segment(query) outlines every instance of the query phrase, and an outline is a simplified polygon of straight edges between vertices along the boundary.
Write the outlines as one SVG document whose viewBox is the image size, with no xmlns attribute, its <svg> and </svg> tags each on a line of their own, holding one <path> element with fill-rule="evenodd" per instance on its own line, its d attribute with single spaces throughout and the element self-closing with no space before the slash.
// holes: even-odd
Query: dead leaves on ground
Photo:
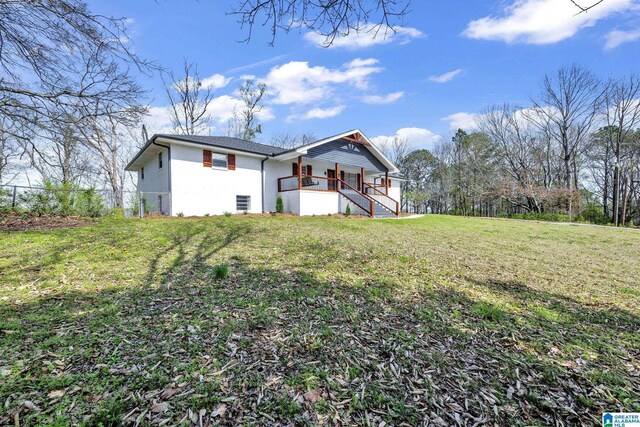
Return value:
<svg viewBox="0 0 640 427">
<path fill-rule="evenodd" d="M 590 388 L 583 375 L 596 360 L 568 359 L 555 366 L 553 362 L 565 356 L 563 348 L 551 345 L 546 353 L 528 359 L 520 356 L 533 350 L 524 347 L 529 331 L 498 327 L 454 325 L 437 304 L 443 303 L 416 294 L 411 305 L 384 294 L 337 284 L 307 284 L 290 274 L 278 282 L 261 278 L 259 273 L 249 272 L 212 289 L 206 285 L 150 289 L 146 299 L 121 295 L 117 316 L 124 321 L 115 325 L 106 323 L 99 329 L 90 328 L 83 318 L 52 328 L 57 337 L 71 334 L 79 339 L 98 333 L 102 339 L 98 346 L 85 350 L 88 356 L 65 358 L 56 353 L 31 352 L 22 372 L 59 378 L 69 375 L 98 374 L 118 385 L 99 392 L 78 384 L 49 390 L 13 393 L 4 401 L 5 412 L 0 421 L 14 423 L 39 412 L 42 421 L 59 409 L 74 425 L 91 418 L 115 401 L 121 404 L 118 415 L 128 425 L 289 425 L 294 424 L 383 426 L 398 425 L 472 426 L 539 422 L 558 425 L 579 425 L 593 422 L 593 410 L 577 401 L 578 395 L 604 406 L 619 402 L 606 386 Z M 433 314 L 427 321 L 421 314 L 428 304 Z M 633 357 L 627 363 L 639 372 Z M 5 380 L 15 372 L 6 368 Z"/>
</svg>

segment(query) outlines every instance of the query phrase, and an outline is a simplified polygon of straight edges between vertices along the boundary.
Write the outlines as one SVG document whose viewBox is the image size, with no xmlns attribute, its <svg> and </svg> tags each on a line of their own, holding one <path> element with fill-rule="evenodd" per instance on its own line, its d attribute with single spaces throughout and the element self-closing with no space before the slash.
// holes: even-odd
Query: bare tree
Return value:
<svg viewBox="0 0 640 427">
<path fill-rule="evenodd" d="M 635 128 L 640 122 L 640 78 L 636 75 L 632 75 L 625 79 L 611 80 L 608 84 L 605 92 L 602 112 L 607 124 L 605 128 L 607 143 L 611 145 L 614 164 L 612 185 L 613 197 L 612 211 L 614 224 L 619 226 L 621 213 L 620 207 L 621 199 L 621 187 L 623 163 L 630 153 L 625 153 L 622 146 L 627 143 Z"/>
<path fill-rule="evenodd" d="M 533 101 L 536 114 L 530 116 L 559 143 L 562 150 L 562 159 L 564 166 L 564 178 L 567 191 L 574 191 L 574 177 L 577 182 L 578 177 L 574 170 L 575 157 L 581 145 L 586 141 L 600 107 L 602 96 L 602 85 L 598 78 L 584 68 L 574 64 L 566 68 L 562 68 L 554 75 L 548 75 L 544 77 L 541 98 Z"/>
<path fill-rule="evenodd" d="M 389 31 L 394 31 L 394 25 L 400 23 L 403 17 L 407 14 L 410 0 L 335 0 L 324 2 L 318 2 L 311 0 L 240 0 L 237 6 L 231 13 L 239 16 L 239 22 L 244 27 L 248 27 L 248 40 L 250 39 L 254 25 L 257 21 L 260 25 L 269 27 L 272 35 L 271 44 L 273 44 L 278 32 L 282 31 L 287 32 L 293 29 L 307 29 L 315 32 L 325 37 L 325 45 L 330 46 L 337 37 L 348 36 L 351 32 L 364 30 L 364 24 L 369 26 L 365 29 L 373 32 L 372 37 L 377 36 L 380 30 L 385 34 Z"/>
<path fill-rule="evenodd" d="M 20 125 L 11 127 L 13 131 L 28 129 L 26 125 L 48 121 L 52 104 L 74 104 L 109 97 L 113 88 L 96 81 L 93 85 L 77 84 L 85 77 L 76 64 L 85 64 L 86 52 L 103 56 L 102 67 L 108 58 L 113 70 L 119 69 L 123 61 L 134 64 L 142 71 L 151 71 L 152 64 L 140 59 L 130 47 L 125 18 L 112 18 L 92 13 L 84 2 L 77 0 L 43 1 L 24 1 L 0 0 L 0 117 Z M 19 138 L 25 135 L 15 134 Z"/>
<path fill-rule="evenodd" d="M 259 113 L 264 109 L 261 103 L 263 98 L 266 94 L 267 88 L 264 83 L 255 84 L 254 80 L 248 79 L 238 88 L 238 92 L 243 104 L 243 108 L 239 111 L 235 108 L 233 116 L 229 123 L 228 132 L 229 136 L 249 140 L 253 140 L 257 135 L 262 133 L 262 128 L 258 118 Z"/>
<path fill-rule="evenodd" d="M 170 81 L 168 82 L 162 77 L 167 97 L 170 104 L 169 111 L 172 124 L 175 132 L 184 135 L 195 135 L 209 132 L 211 116 L 208 112 L 209 106 L 213 98 L 213 94 L 211 88 L 203 86 L 202 80 L 199 75 L 197 65 L 193 63 L 188 63 L 185 59 L 183 67 L 183 74 L 180 78 L 176 78 L 173 73 L 169 73 Z"/>
<path fill-rule="evenodd" d="M 396 136 L 389 140 L 384 141 L 378 144 L 378 147 L 389 160 L 394 164 L 399 165 L 408 154 L 410 150 L 408 139 Z"/>
<path fill-rule="evenodd" d="M 286 149 L 289 149 L 308 144 L 316 141 L 317 140 L 316 136 L 312 133 L 308 132 L 301 135 L 297 135 L 287 132 L 285 133 L 277 134 L 272 137 L 270 144 L 274 146 Z"/>
<path fill-rule="evenodd" d="M 133 146 L 132 142 L 135 138 L 136 131 L 140 124 L 132 120 L 125 122 L 118 120 L 116 114 L 98 119 L 94 119 L 89 123 L 84 123 L 81 129 L 84 144 L 97 154 L 99 161 L 99 170 L 104 175 L 108 187 L 113 194 L 116 207 L 123 207 L 124 201 L 124 189 L 127 176 L 125 170 L 126 160 L 131 157 Z M 132 117 L 138 118 L 140 117 L 132 114 Z"/>
<path fill-rule="evenodd" d="M 9 132 L 5 132 L 5 120 L 0 117 L 0 184 L 5 184 L 9 182 L 15 177 L 16 169 L 14 161 L 19 157 L 20 148 L 18 142 Z"/>
<path fill-rule="evenodd" d="M 500 175 L 510 177 L 517 185 L 517 191 L 510 191 L 502 194 L 511 204 L 521 206 L 531 211 L 540 212 L 543 193 L 548 182 L 544 178 L 544 166 L 540 167 L 540 159 L 535 156 L 540 142 L 536 140 L 537 135 L 527 115 L 522 113 L 522 109 L 508 104 L 491 107 L 478 117 L 477 122 L 479 129 L 489 137 L 497 149 L 496 154 L 503 173 Z M 524 203 L 518 198 L 524 198 Z"/>
<path fill-rule="evenodd" d="M 23 142 L 23 153 L 29 158 L 30 166 L 38 172 L 43 181 L 53 181 L 65 184 L 92 184 L 95 171 L 92 167 L 92 154 L 83 143 L 82 139 L 74 125 L 70 124 L 73 119 L 61 116 L 60 121 L 54 121 L 42 132 L 27 142 Z"/>
</svg>

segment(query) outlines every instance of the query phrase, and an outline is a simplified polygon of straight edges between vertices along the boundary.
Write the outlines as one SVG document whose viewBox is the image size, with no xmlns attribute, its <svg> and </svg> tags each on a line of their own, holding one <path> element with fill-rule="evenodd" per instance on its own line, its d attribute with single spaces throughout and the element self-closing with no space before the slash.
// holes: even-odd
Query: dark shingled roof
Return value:
<svg viewBox="0 0 640 427">
<path fill-rule="evenodd" d="M 179 135 L 162 134 L 158 134 L 154 137 L 163 137 L 169 139 L 179 140 L 218 147 L 247 152 L 265 155 L 271 155 L 278 154 L 287 150 L 277 147 L 258 143 L 237 138 L 222 136 Z"/>
</svg>

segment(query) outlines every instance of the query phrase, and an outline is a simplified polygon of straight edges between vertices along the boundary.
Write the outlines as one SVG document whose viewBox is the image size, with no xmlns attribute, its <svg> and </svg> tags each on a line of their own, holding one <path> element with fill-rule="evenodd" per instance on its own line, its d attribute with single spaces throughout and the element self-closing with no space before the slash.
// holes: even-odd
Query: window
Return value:
<svg viewBox="0 0 640 427">
<path fill-rule="evenodd" d="M 216 152 L 212 153 L 212 166 L 218 168 L 222 168 L 227 169 L 227 156 L 226 154 L 218 153 L 214 153 Z"/>
<path fill-rule="evenodd" d="M 236 198 L 236 210 L 239 211 L 249 211 L 250 209 L 250 196 L 242 195 L 237 195 Z"/>
<path fill-rule="evenodd" d="M 162 169 L 163 165 L 162 153 L 159 153 L 158 156 L 158 161 L 159 169 Z"/>
<path fill-rule="evenodd" d="M 159 195 L 157 196 L 158 200 L 158 212 L 163 213 L 162 199 L 162 195 Z"/>
<path fill-rule="evenodd" d="M 141 180 L 144 180 L 144 167 L 142 167 L 141 170 Z"/>
</svg>

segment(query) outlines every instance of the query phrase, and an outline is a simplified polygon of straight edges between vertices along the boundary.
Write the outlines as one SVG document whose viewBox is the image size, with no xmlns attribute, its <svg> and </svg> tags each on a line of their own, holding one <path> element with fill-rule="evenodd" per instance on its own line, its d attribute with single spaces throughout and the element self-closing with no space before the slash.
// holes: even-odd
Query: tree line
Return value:
<svg viewBox="0 0 640 427">
<path fill-rule="evenodd" d="M 430 149 L 410 151 L 407 141 L 396 139 L 384 147 L 389 156 L 396 161 L 407 181 L 403 185 L 402 208 L 408 212 L 453 214 L 475 216 L 507 216 L 588 221 L 621 225 L 640 223 L 640 80 L 637 75 L 601 80 L 587 69 L 578 65 L 570 65 L 542 78 L 539 95 L 526 106 L 517 106 L 507 103 L 488 107 L 476 116 L 475 124 L 469 129 L 459 129 L 454 136 Z"/>
</svg>

